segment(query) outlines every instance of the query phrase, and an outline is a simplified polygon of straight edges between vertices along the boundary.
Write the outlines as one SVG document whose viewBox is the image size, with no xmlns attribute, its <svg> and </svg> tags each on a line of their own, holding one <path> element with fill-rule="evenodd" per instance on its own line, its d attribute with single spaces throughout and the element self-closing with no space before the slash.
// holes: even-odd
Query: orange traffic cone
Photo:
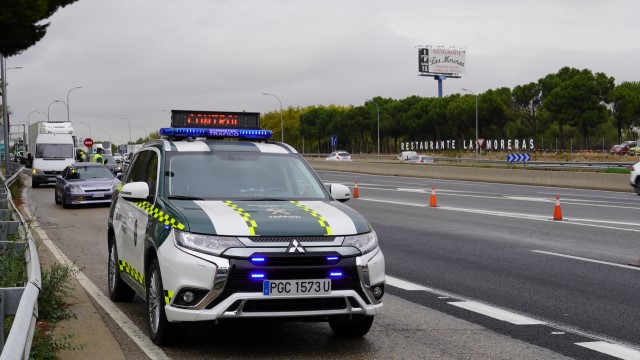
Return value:
<svg viewBox="0 0 640 360">
<path fill-rule="evenodd" d="M 353 191 L 353 196 L 351 197 L 356 198 L 360 197 L 359 196 L 359 193 L 357 181 L 356 180 L 355 185 Z"/>
<path fill-rule="evenodd" d="M 561 207 L 560 206 L 560 201 L 559 196 L 556 196 L 556 202 L 554 214 L 554 220 L 559 221 L 559 220 L 563 220 L 562 215 Z"/>
<path fill-rule="evenodd" d="M 432 191 L 431 193 L 429 206 L 432 207 L 437 207 L 436 195 L 435 191 L 435 187 L 432 187 Z"/>
</svg>

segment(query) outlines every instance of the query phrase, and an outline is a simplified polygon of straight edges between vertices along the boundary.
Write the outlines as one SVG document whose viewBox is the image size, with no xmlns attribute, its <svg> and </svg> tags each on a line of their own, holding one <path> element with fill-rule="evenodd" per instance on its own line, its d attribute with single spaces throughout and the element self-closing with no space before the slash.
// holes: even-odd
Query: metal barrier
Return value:
<svg viewBox="0 0 640 360">
<path fill-rule="evenodd" d="M 41 287 L 41 276 L 40 263 L 37 252 L 37 247 L 27 224 L 13 202 L 8 188 L 21 173 L 24 167 L 20 167 L 0 188 L 0 246 L 11 248 L 15 251 L 23 251 L 27 265 L 28 280 L 24 287 L 6 288 L 0 288 L 0 360 L 28 359 L 30 351 L 38 313 L 38 298 Z M 4 335 L 4 324 L 5 316 L 15 316 L 11 330 L 5 342 Z M 22 241 L 7 241 L 8 234 L 17 234 Z"/>
</svg>

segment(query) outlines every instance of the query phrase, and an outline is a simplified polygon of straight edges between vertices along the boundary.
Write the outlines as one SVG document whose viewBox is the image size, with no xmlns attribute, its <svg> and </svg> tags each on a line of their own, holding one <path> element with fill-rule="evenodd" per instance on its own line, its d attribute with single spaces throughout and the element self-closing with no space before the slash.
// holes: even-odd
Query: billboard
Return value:
<svg viewBox="0 0 640 360">
<path fill-rule="evenodd" d="M 419 72 L 427 74 L 440 74 L 449 75 L 453 74 L 457 75 L 465 72 L 466 54 L 466 50 L 437 48 L 419 48 Z"/>
</svg>

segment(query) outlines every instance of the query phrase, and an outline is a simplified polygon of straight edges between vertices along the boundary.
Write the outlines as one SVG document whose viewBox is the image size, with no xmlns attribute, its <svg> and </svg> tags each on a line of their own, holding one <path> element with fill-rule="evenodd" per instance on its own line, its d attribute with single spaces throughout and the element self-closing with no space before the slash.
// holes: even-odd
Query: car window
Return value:
<svg viewBox="0 0 640 360">
<path fill-rule="evenodd" d="M 143 176 L 144 165 L 149 155 L 150 151 L 139 151 L 127 171 L 127 175 L 125 179 L 125 183 L 133 182 L 144 181 L 142 176 Z"/>
<path fill-rule="evenodd" d="M 102 179 L 106 178 L 109 179 L 114 177 L 113 173 L 107 168 L 102 166 L 77 166 L 68 170 L 65 176 L 65 180 L 81 180 L 98 179 Z"/>
<path fill-rule="evenodd" d="M 158 154 L 154 151 L 149 151 L 149 159 L 145 168 L 143 176 L 144 180 L 149 186 L 149 196 L 155 199 L 157 185 L 158 171 L 158 164 L 159 166 L 158 158 Z"/>
</svg>

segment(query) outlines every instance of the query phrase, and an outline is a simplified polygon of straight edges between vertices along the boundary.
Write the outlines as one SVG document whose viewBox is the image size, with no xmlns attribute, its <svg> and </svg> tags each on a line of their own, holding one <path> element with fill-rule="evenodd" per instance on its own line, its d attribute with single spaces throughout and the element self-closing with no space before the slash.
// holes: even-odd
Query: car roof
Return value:
<svg viewBox="0 0 640 360">
<path fill-rule="evenodd" d="M 140 150 L 151 148 L 155 148 L 167 153 L 200 152 L 235 151 L 252 151 L 264 153 L 297 154 L 297 150 L 287 144 L 278 142 L 266 141 L 233 140 L 211 139 L 179 140 L 159 139 L 144 144 Z"/>
</svg>

